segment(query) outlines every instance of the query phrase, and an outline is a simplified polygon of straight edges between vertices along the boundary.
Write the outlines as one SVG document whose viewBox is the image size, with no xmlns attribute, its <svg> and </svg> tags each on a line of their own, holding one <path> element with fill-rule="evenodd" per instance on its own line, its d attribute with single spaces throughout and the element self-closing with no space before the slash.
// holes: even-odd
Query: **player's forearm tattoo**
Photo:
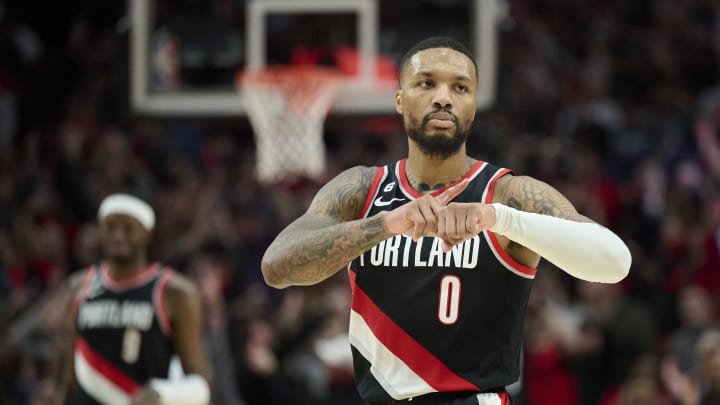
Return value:
<svg viewBox="0 0 720 405">
<path fill-rule="evenodd" d="M 266 253 L 267 263 L 272 263 L 272 270 L 266 273 L 266 277 L 270 276 L 275 282 L 298 285 L 316 283 L 334 274 L 353 259 L 389 236 L 384 230 L 384 223 L 382 218 L 378 216 L 361 220 L 352 220 L 359 217 L 375 173 L 374 169 L 362 168 L 345 172 L 329 183 L 319 191 L 307 213 L 299 218 L 285 229 L 272 244 Z"/>
<path fill-rule="evenodd" d="M 501 189 L 498 195 L 506 205 L 519 210 L 553 216 L 561 218 L 584 222 L 592 222 L 591 220 L 579 214 L 570 201 L 554 188 L 545 183 L 529 177 L 523 176 L 514 176 L 500 179 L 498 185 L 503 181 Z"/>
</svg>

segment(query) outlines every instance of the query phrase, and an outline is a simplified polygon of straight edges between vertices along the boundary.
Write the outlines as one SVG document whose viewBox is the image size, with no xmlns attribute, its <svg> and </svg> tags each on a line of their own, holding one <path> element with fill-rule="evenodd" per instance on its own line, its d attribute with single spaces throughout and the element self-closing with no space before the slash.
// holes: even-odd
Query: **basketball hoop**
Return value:
<svg viewBox="0 0 720 405">
<path fill-rule="evenodd" d="M 327 67 L 302 65 L 267 67 L 261 70 L 252 70 L 242 71 L 238 74 L 236 84 L 244 96 L 245 109 L 254 131 L 257 148 L 257 180 L 266 184 L 306 176 L 312 178 L 319 178 L 325 170 L 325 147 L 322 136 L 324 120 L 344 82 L 344 76 L 335 69 Z"/>
</svg>

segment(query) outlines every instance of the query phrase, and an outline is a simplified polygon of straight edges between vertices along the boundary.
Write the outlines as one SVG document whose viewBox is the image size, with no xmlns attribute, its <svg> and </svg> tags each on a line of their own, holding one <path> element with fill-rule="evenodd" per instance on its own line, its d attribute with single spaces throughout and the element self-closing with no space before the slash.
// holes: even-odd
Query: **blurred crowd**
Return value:
<svg viewBox="0 0 720 405">
<path fill-rule="evenodd" d="M 244 118 L 209 119 L 144 117 L 133 114 L 128 105 L 128 24 L 124 2 L 0 2 L 0 404 L 47 404 L 62 391 L 58 378 L 69 359 L 62 349 L 70 342 L 57 333 L 64 315 L 47 304 L 69 274 L 99 260 L 95 219 L 98 202 L 111 192 L 131 192 L 149 201 L 159 214 L 150 254 L 195 279 L 204 305 L 206 344 L 217 375 L 216 404 L 360 404 L 354 389 L 347 331 L 350 296 L 345 272 L 318 286 L 277 291 L 264 286 L 259 266 L 263 250 L 282 227 L 304 211 L 320 184 L 353 164 L 378 165 L 404 157 L 406 141 L 399 117 L 332 117 L 327 121 L 328 169 L 324 179 L 295 181 L 271 186 L 258 184 L 253 177 L 255 150 L 251 128 Z M 546 181 L 569 197 L 580 212 L 615 230 L 630 245 L 634 259 L 630 276 L 618 286 L 580 282 L 543 261 L 535 282 L 524 331 L 523 375 L 511 391 L 519 405 L 720 405 L 720 31 L 720 6 L 714 0 L 608 0 L 508 0 L 509 14 L 502 24 L 497 103 L 478 116 L 468 146 L 472 155 Z M 243 1 L 210 1 L 216 14 Z M 423 33 L 424 25 L 409 27 L 405 20 L 401 29 Z"/>
</svg>

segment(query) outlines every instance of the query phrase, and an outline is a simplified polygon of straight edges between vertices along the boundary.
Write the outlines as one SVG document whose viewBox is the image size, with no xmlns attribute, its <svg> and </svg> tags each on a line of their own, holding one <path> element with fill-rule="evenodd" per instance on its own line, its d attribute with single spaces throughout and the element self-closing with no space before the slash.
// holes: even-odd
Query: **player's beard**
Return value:
<svg viewBox="0 0 720 405">
<path fill-rule="evenodd" d="M 470 130 L 470 125 L 461 126 L 455 116 L 453 120 L 455 124 L 455 133 L 450 136 L 442 134 L 435 134 L 431 135 L 427 133 L 431 131 L 428 127 L 428 123 L 431 119 L 430 114 L 425 117 L 420 125 L 413 121 L 405 123 L 406 131 L 410 139 L 414 140 L 422 153 L 430 157 L 440 159 L 446 159 L 457 153 L 468 138 Z"/>
<path fill-rule="evenodd" d="M 108 259 L 112 262 L 118 265 L 125 266 L 132 264 L 137 260 L 137 256 L 133 254 L 108 254 Z"/>
<path fill-rule="evenodd" d="M 126 252 L 121 252 L 106 250 L 105 253 L 107 257 L 111 262 L 121 266 L 127 266 L 137 262 L 138 258 L 142 253 L 142 248 L 134 246 L 129 246 Z"/>
</svg>

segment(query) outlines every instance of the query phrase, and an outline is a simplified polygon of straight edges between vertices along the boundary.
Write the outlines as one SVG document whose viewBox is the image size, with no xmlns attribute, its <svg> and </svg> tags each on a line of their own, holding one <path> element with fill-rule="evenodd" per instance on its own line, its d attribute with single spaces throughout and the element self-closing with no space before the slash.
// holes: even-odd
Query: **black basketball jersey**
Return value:
<svg viewBox="0 0 720 405">
<path fill-rule="evenodd" d="M 358 391 L 365 400 L 374 401 L 409 398 L 435 392 L 466 391 L 483 391 L 501 388 L 516 381 L 519 376 L 519 361 L 524 314 L 536 270 L 517 263 L 505 252 L 492 232 L 485 231 L 443 253 L 439 238 L 425 237 L 415 242 L 409 236 L 397 235 L 381 242 L 351 262 L 348 266 L 353 294 L 349 332 Z M 385 210 L 391 210 L 422 196 L 408 184 L 404 159 L 397 163 L 379 168 L 365 203 L 362 217 L 367 218 Z M 494 182 L 511 171 L 478 161 L 464 177 L 471 181 L 466 189 L 452 201 L 458 202 L 492 202 Z M 449 187 L 431 193 L 437 196 Z"/>
<path fill-rule="evenodd" d="M 74 355 L 75 372 L 78 386 L 74 404 L 127 404 L 146 382 L 153 378 L 167 378 L 169 365 L 173 352 L 170 339 L 170 327 L 164 302 L 165 288 L 174 271 L 155 263 L 131 279 L 119 281 L 111 278 L 107 264 L 90 267 L 75 298 L 73 310 L 75 317 L 76 337 Z"/>
</svg>

